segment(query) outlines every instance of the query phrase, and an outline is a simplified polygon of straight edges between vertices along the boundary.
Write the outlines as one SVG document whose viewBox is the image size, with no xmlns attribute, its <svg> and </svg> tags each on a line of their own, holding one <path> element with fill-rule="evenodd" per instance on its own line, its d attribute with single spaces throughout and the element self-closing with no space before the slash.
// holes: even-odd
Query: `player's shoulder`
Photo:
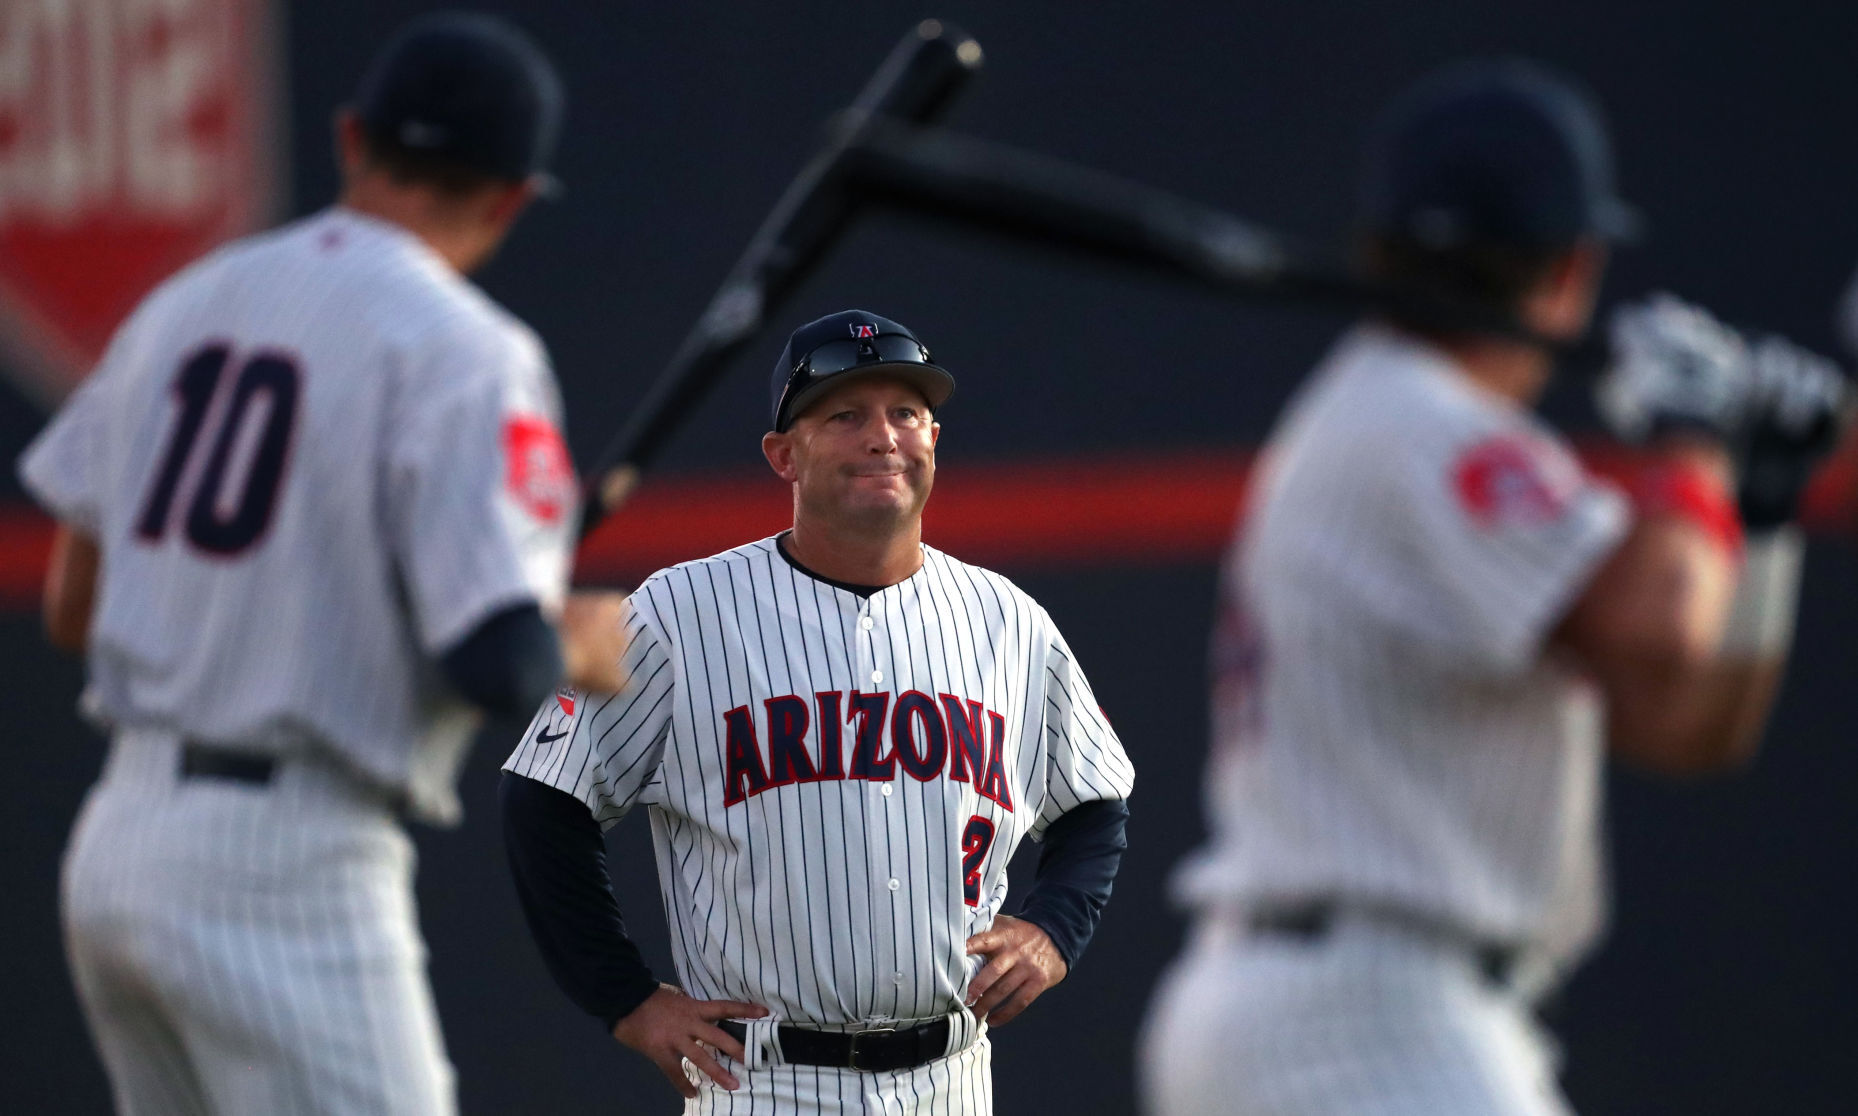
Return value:
<svg viewBox="0 0 1858 1116">
<path fill-rule="evenodd" d="M 924 574 L 942 585 L 947 593 L 987 609 L 998 608 L 1003 617 L 1020 617 L 1037 625 L 1049 626 L 1052 622 L 1049 614 L 1033 597 L 1004 574 L 960 559 L 924 543 Z"/>
<path fill-rule="evenodd" d="M 337 206 L 280 229 L 271 239 L 254 243 L 254 250 L 267 250 L 278 257 L 273 266 L 287 267 L 312 261 L 321 281 L 362 293 L 362 316 L 354 328 L 376 334 L 391 346 L 414 353 L 440 351 L 451 354 L 461 349 L 477 358 L 471 365 L 494 367 L 542 365 L 546 359 L 544 347 L 533 330 L 442 259 L 414 234 L 396 224 Z"/>
<path fill-rule="evenodd" d="M 1485 409 L 1444 352 L 1421 340 L 1381 325 L 1365 324 L 1345 334 L 1329 352 L 1319 376 L 1328 392 L 1326 400 L 1331 418 L 1367 426 L 1397 426 L 1420 416 L 1435 418 L 1468 413 L 1480 413 Z"/>
<path fill-rule="evenodd" d="M 253 259 L 260 257 L 293 226 L 286 225 L 252 233 L 220 244 L 165 277 L 145 295 L 125 324 L 133 324 L 139 319 L 159 318 L 189 302 L 211 297 L 210 290 L 222 284 L 229 275 L 245 269 Z"/>
<path fill-rule="evenodd" d="M 710 555 L 677 563 L 660 569 L 642 581 L 634 593 L 634 597 L 647 597 L 656 602 L 684 598 L 694 593 L 712 591 L 718 579 L 727 579 L 745 565 L 782 561 L 773 535 Z"/>
<path fill-rule="evenodd" d="M 1324 454 L 1355 458 L 1370 462 L 1453 454 L 1464 445 L 1499 436 L 1553 437 L 1529 411 L 1478 386 L 1438 348 L 1385 326 L 1369 324 L 1350 331 L 1331 350 L 1285 422 L 1286 440 L 1315 443 Z"/>
</svg>

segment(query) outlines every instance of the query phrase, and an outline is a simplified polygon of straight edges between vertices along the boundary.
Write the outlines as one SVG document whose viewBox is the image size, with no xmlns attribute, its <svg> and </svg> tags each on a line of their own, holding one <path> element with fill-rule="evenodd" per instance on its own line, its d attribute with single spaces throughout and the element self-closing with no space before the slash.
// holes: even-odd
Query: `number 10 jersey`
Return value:
<svg viewBox="0 0 1858 1116">
<path fill-rule="evenodd" d="M 158 287 L 119 330 L 102 361 L 22 458 L 21 475 L 30 492 L 60 520 L 97 541 L 103 559 L 89 642 L 88 712 L 109 725 L 154 727 L 255 752 L 324 748 L 361 776 L 401 796 L 428 821 L 455 820 L 454 774 L 475 719 L 433 683 L 425 664 L 496 611 L 531 599 L 555 610 L 564 594 L 577 512 L 573 471 L 560 437 L 560 398 L 540 340 L 401 227 L 338 208 L 223 248 Z"/>
</svg>

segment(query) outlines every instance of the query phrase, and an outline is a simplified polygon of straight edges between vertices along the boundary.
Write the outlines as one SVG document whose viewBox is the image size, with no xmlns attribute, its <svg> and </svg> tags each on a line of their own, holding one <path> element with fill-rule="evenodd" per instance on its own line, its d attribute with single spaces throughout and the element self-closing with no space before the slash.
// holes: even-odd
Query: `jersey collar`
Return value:
<svg viewBox="0 0 1858 1116">
<path fill-rule="evenodd" d="M 787 547 L 786 540 L 790 532 L 784 531 L 773 538 L 775 548 L 783 560 L 794 570 L 814 580 L 835 588 L 849 592 L 866 599 L 890 586 L 864 585 L 846 582 L 827 577 L 807 567 L 792 556 Z"/>
</svg>

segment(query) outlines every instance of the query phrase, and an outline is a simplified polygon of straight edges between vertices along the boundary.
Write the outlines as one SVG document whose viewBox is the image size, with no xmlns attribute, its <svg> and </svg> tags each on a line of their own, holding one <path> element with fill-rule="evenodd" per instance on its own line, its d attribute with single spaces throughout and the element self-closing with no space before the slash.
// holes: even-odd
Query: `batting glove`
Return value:
<svg viewBox="0 0 1858 1116">
<path fill-rule="evenodd" d="M 1767 336 L 1750 346 L 1751 390 L 1739 502 L 1745 525 L 1750 532 L 1773 529 L 1795 519 L 1801 497 L 1817 465 L 1834 449 L 1851 415 L 1851 390 L 1841 366 L 1778 336 Z"/>
<path fill-rule="evenodd" d="M 1751 387 L 1749 352 L 1740 335 L 1714 318 L 1708 311 L 1663 292 L 1615 310 L 1610 323 L 1611 361 L 1595 390 L 1600 415 L 1620 438 L 1634 444 L 1675 430 L 1704 435 L 1734 448 L 1743 434 Z"/>
</svg>

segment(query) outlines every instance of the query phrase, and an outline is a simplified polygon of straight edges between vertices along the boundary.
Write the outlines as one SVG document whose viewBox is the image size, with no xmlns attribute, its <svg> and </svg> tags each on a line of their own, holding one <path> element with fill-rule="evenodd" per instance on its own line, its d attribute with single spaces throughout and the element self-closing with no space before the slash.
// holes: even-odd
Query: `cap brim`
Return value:
<svg viewBox="0 0 1858 1116">
<path fill-rule="evenodd" d="M 1629 244 L 1638 242 L 1644 235 L 1645 223 L 1639 211 L 1628 203 L 1615 197 L 1607 197 L 1595 205 L 1592 231 L 1609 241 Z"/>
<path fill-rule="evenodd" d="M 846 384 L 875 376 L 883 376 L 904 381 L 920 391 L 933 409 L 939 409 L 955 392 L 955 382 L 951 374 L 937 366 L 917 363 L 877 363 L 869 365 L 862 365 L 818 379 L 789 399 L 786 413 L 789 426 L 819 399 L 831 391 Z"/>
</svg>

